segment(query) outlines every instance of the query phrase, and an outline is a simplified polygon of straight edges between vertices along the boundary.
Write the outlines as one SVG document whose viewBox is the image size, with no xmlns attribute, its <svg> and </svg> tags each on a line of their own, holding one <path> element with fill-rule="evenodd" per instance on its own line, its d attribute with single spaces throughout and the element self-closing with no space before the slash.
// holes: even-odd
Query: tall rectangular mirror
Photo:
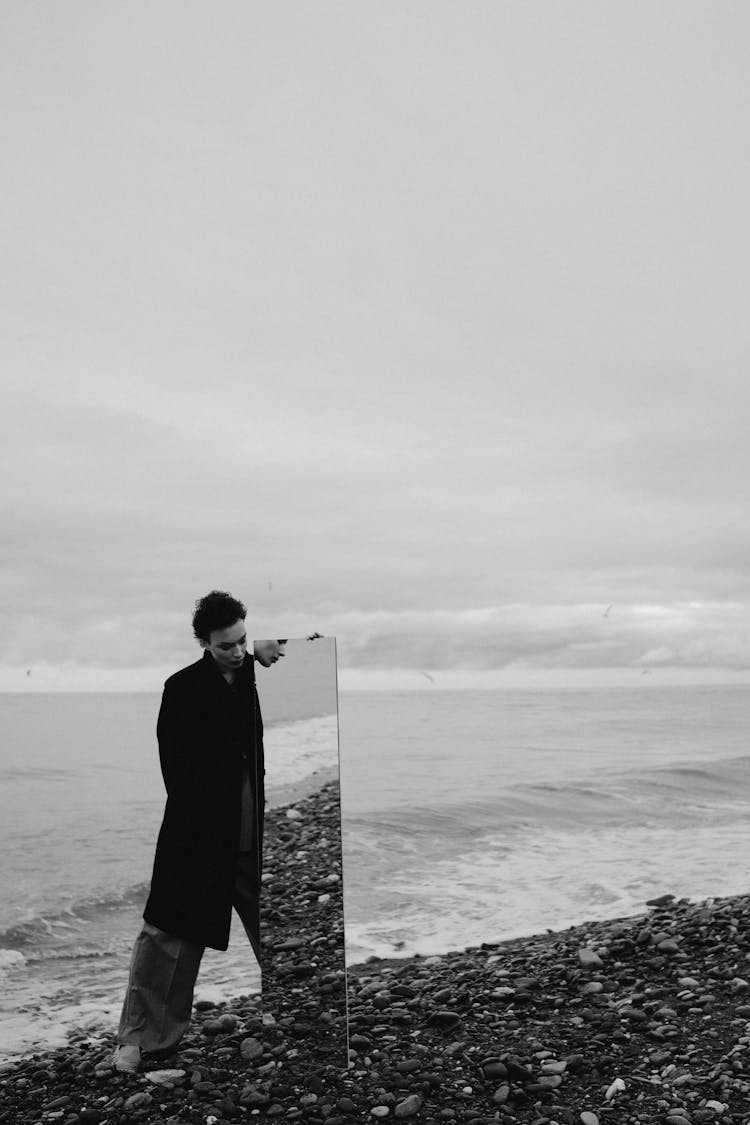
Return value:
<svg viewBox="0 0 750 1125">
<path fill-rule="evenodd" d="M 259 712 L 255 722 L 262 723 L 265 766 L 265 815 L 262 830 L 261 922 L 262 995 L 265 1055 L 284 1059 L 277 1077 L 282 1083 L 300 1075 L 309 1081 L 311 1071 L 340 1070 L 346 1066 L 347 1040 L 336 661 L 335 639 L 315 637 L 285 641 L 279 658 L 266 661 L 266 655 L 276 653 L 274 642 L 254 641 Z"/>
</svg>

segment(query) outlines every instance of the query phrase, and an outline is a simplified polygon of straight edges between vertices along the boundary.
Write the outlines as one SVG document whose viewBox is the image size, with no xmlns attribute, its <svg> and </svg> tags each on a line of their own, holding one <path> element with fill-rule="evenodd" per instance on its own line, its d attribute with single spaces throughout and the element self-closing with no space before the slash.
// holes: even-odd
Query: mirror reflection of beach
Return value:
<svg viewBox="0 0 750 1125">
<path fill-rule="evenodd" d="M 424 691 L 342 691 L 340 703 L 347 962 L 352 965 L 374 956 L 437 953 L 582 922 L 638 914 L 648 899 L 666 892 L 695 899 L 747 892 L 746 871 L 730 856 L 744 854 L 750 844 L 750 759 L 746 755 L 746 733 L 750 720 L 750 694 L 742 687 L 603 688 L 556 690 L 445 691 L 426 682 Z"/>
<path fill-rule="evenodd" d="M 266 783 L 268 792 L 276 794 L 282 807 L 267 813 L 264 848 L 261 903 L 262 997 L 265 1049 L 280 1052 L 288 1039 L 299 1045 L 304 1042 L 318 1069 L 330 1064 L 335 1070 L 347 1067 L 346 982 L 342 880 L 341 812 L 339 795 L 336 660 L 335 641 L 331 638 L 287 641 L 285 658 L 268 677 L 258 676 L 258 688 L 266 730 Z M 274 716 L 314 710 L 316 717 L 288 722 L 274 722 Z M 295 1051 L 286 1061 L 287 1081 L 295 1067 Z M 311 724 L 307 739 L 300 737 L 299 723 Z"/>
</svg>

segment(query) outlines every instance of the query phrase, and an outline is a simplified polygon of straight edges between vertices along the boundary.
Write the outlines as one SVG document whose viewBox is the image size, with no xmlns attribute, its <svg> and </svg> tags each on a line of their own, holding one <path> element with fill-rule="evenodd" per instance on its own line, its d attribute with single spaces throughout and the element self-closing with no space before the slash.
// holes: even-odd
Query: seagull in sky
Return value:
<svg viewBox="0 0 750 1125">
<path fill-rule="evenodd" d="M 607 607 L 602 616 L 605 618 L 608 618 L 611 611 L 613 607 L 613 603 Z"/>
</svg>

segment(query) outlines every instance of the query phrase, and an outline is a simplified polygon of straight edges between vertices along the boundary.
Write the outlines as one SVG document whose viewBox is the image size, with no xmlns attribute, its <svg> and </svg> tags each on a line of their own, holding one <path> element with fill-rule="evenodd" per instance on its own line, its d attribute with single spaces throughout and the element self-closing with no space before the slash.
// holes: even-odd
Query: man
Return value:
<svg viewBox="0 0 750 1125">
<path fill-rule="evenodd" d="M 113 1063 L 116 1070 L 134 1072 L 140 1068 L 141 1051 L 166 1053 L 175 1048 L 190 1023 L 194 986 L 205 947 L 225 950 L 228 946 L 232 906 L 238 911 L 256 957 L 260 961 L 260 889 L 264 800 L 263 729 L 255 683 L 253 660 L 268 668 L 284 656 L 285 641 L 255 641 L 254 656 L 248 655 L 244 605 L 226 592 L 213 591 L 197 602 L 193 619 L 194 634 L 204 651 L 202 659 L 172 675 L 166 682 L 157 723 L 160 764 L 168 797 L 157 845 L 150 892 L 144 912 L 144 924 L 135 944 Z"/>
</svg>

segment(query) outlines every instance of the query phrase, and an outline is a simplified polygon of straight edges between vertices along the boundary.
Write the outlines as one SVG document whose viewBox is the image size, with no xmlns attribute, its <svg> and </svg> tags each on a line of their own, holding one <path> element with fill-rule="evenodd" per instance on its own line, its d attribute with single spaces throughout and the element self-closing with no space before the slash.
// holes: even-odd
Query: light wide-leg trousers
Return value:
<svg viewBox="0 0 750 1125">
<path fill-rule="evenodd" d="M 145 1052 L 167 1053 L 176 1047 L 189 1026 L 195 985 L 205 947 L 169 934 L 144 921 L 132 954 L 128 985 L 117 1035 L 117 1045 L 135 1045 Z M 255 853 L 242 853 L 238 856 L 233 897 L 233 905 L 245 928 L 256 958 L 260 964 L 260 913 L 257 857 Z"/>
</svg>

